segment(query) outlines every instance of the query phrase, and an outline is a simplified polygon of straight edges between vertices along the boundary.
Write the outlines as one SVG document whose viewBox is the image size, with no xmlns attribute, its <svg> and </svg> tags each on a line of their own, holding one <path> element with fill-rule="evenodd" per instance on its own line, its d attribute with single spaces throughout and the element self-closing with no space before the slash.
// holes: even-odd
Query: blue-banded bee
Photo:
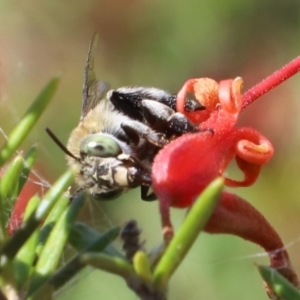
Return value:
<svg viewBox="0 0 300 300">
<path fill-rule="evenodd" d="M 151 87 L 123 87 L 111 91 L 107 83 L 97 80 L 94 71 L 94 54 L 97 41 L 97 35 L 95 35 L 90 45 L 85 69 L 81 115 L 79 124 L 71 133 L 67 146 L 67 157 L 68 165 L 76 172 L 76 180 L 81 189 L 86 189 L 96 198 L 105 200 L 115 198 L 129 188 L 141 187 L 141 198 L 148 201 L 157 199 L 153 193 L 148 194 L 151 183 L 151 168 L 154 157 L 163 146 L 184 133 L 196 131 L 196 127 L 183 115 L 175 111 L 177 97 L 163 90 Z M 186 106 L 187 111 L 205 109 L 199 103 L 193 100 L 188 100 Z"/>
</svg>

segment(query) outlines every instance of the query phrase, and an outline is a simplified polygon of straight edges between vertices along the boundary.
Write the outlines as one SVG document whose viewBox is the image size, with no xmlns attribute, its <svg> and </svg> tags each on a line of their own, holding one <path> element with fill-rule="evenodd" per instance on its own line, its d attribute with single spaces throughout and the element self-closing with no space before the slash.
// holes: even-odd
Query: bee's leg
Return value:
<svg viewBox="0 0 300 300">
<path fill-rule="evenodd" d="M 125 132 L 126 136 L 129 140 L 129 142 L 130 142 L 137 145 L 140 141 L 140 134 L 138 130 L 139 129 L 129 125 L 132 125 L 130 124 L 123 124 L 123 123 L 120 125 L 124 132 Z"/>
<path fill-rule="evenodd" d="M 182 114 L 178 112 L 178 113 L 173 114 L 171 118 L 168 121 L 169 129 L 174 135 L 179 136 L 180 136 L 186 133 L 191 133 L 208 132 L 212 135 L 214 135 L 214 130 L 211 128 L 200 128 L 196 125 L 193 124 L 187 117 Z"/>
<path fill-rule="evenodd" d="M 151 128 L 160 132 L 164 132 L 164 131 L 168 130 L 169 126 L 168 121 L 174 113 L 174 110 L 169 107 L 166 105 L 156 101 L 152 100 L 143 100 L 141 103 L 141 108 L 143 112 L 143 115 L 146 120 L 150 125 L 151 123 Z"/>
<path fill-rule="evenodd" d="M 204 110 L 207 108 L 204 106 L 199 102 L 192 99 L 187 99 L 184 106 L 185 110 L 186 111 L 190 112 Z"/>
<path fill-rule="evenodd" d="M 144 87 L 124 87 L 118 89 L 109 91 L 107 94 L 107 98 L 112 102 L 116 109 L 133 119 L 137 120 L 142 121 L 144 117 L 141 108 L 141 104 L 143 100 L 147 99 L 164 105 L 170 108 L 174 111 L 176 111 L 176 99 L 177 95 L 173 95 L 163 90 L 151 87 L 150 88 Z M 187 112 L 202 110 L 206 108 L 197 101 L 193 99 L 186 99 L 184 107 Z"/>
<path fill-rule="evenodd" d="M 176 112 L 177 95 L 171 94 L 164 90 L 152 87 L 122 87 L 115 90 L 113 90 L 107 93 L 107 97 L 115 106 L 119 110 L 125 113 L 125 114 L 130 113 L 130 109 L 132 112 L 132 108 L 139 109 L 142 101 L 146 99 L 155 101 L 167 106 Z M 202 104 L 197 101 L 193 99 L 187 99 L 185 102 L 185 111 L 193 111 L 204 110 L 205 108 Z"/>
<path fill-rule="evenodd" d="M 167 132 L 171 135 L 179 136 L 185 133 L 192 132 L 198 132 L 197 126 L 193 125 L 184 115 L 180 113 L 176 113 L 171 109 L 167 106 L 161 103 L 151 100 L 142 100 L 142 107 L 144 114 L 145 119 L 150 123 L 152 128 L 161 132 L 163 131 Z"/>
<path fill-rule="evenodd" d="M 144 185 L 146 186 L 150 186 L 152 184 L 152 180 L 150 172 L 150 170 L 145 168 L 138 160 L 138 159 L 132 156 L 130 158 L 136 165 L 137 166 L 128 169 L 128 175 L 127 173 L 128 179 L 129 187 L 133 188 Z"/>
<path fill-rule="evenodd" d="M 155 195 L 153 191 L 148 194 L 149 190 L 149 186 L 145 185 L 142 185 L 141 188 L 141 196 L 142 200 L 149 202 L 149 201 L 153 201 L 157 200 L 157 196 Z"/>
<path fill-rule="evenodd" d="M 185 133 L 199 132 L 198 126 L 195 125 L 190 122 L 183 114 L 179 113 L 174 113 L 170 119 L 168 119 L 168 127 L 173 134 L 177 135 L 181 135 Z"/>
<path fill-rule="evenodd" d="M 116 90 L 112 90 L 107 93 L 107 97 L 118 111 L 124 114 L 134 120 L 143 121 L 143 115 L 141 109 L 140 109 L 142 97 L 140 94 L 129 88 L 121 88 Z"/>
<path fill-rule="evenodd" d="M 143 112 L 144 117 L 151 126 L 151 128 L 152 128 L 159 131 L 163 131 L 167 130 L 168 126 L 168 124 L 167 120 L 174 114 L 174 110 L 164 104 L 161 103 L 153 100 L 143 100 L 142 103 L 141 107 Z"/>
<path fill-rule="evenodd" d="M 149 127 L 140 122 L 135 121 L 131 121 L 131 122 L 121 124 L 121 127 L 124 131 L 127 137 L 128 141 L 128 143 L 131 143 L 137 146 L 141 147 L 143 143 L 147 142 L 158 147 L 158 148 L 162 148 L 166 144 L 165 135 L 162 133 L 158 131 L 153 130 Z"/>
<path fill-rule="evenodd" d="M 107 98 L 115 105 L 121 107 L 122 105 L 126 106 L 130 106 L 132 108 L 139 108 L 141 104 L 141 101 L 145 99 L 152 100 L 156 101 L 168 106 L 174 110 L 176 106 L 176 95 L 173 95 L 164 90 L 152 87 L 122 87 L 115 90 L 112 90 L 107 93 Z"/>
<path fill-rule="evenodd" d="M 191 112 L 195 111 L 204 110 L 207 108 L 204 106 L 199 102 L 193 99 L 186 99 L 184 107 L 187 112 Z M 157 100 L 159 102 L 170 107 L 171 108 L 175 111 L 176 111 L 176 106 L 177 100 L 176 102 L 177 95 L 171 95 L 170 93 L 169 97 L 165 97 Z"/>
<path fill-rule="evenodd" d="M 144 125 L 138 122 L 139 124 L 134 124 L 136 123 L 132 122 L 129 124 L 121 124 L 121 126 L 130 141 L 137 145 L 141 148 L 142 144 L 147 147 L 149 146 L 148 143 L 159 148 L 161 148 L 165 146 L 168 142 L 168 140 L 164 134 L 157 130 L 153 130 L 147 126 L 145 130 L 145 128 L 139 125 Z"/>
</svg>

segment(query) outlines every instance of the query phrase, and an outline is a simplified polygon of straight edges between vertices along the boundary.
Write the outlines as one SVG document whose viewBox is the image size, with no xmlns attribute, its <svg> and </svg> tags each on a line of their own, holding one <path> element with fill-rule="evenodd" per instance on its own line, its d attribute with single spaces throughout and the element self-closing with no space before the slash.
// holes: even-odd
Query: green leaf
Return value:
<svg viewBox="0 0 300 300">
<path fill-rule="evenodd" d="M 82 261 L 82 255 L 88 252 L 101 252 L 112 242 L 118 237 L 120 230 L 118 227 L 114 227 L 106 232 L 100 236 L 99 234 L 96 239 L 86 245 L 85 249 L 84 249 L 63 267 L 53 275 L 53 277 L 49 280 L 49 284 L 53 285 L 57 289 L 64 285 L 68 281 L 79 272 L 82 268 L 87 265 Z"/>
<path fill-rule="evenodd" d="M 39 256 L 54 226 L 57 222 L 58 220 L 66 209 L 70 202 L 70 195 L 67 191 L 67 193 L 63 194 L 58 201 L 57 201 L 47 217 L 40 231 L 40 233 L 39 242 L 36 250 L 36 254 Z"/>
<path fill-rule="evenodd" d="M 36 150 L 31 148 L 24 158 L 20 155 L 17 155 L 14 159 L 8 166 L 0 181 L 0 227 L 1 225 L 0 234 L 0 240 L 4 241 L 4 237 L 7 237 L 6 227 L 17 198 L 23 186 L 26 182 L 28 174 L 33 163 L 34 162 Z"/>
<path fill-rule="evenodd" d="M 34 214 L 30 216 L 26 222 L 16 232 L 10 239 L 0 250 L 0 268 L 2 260 L 4 263 L 8 260 L 13 259 L 16 254 L 22 246 L 34 231 L 47 216 L 55 204 L 72 182 L 73 178 L 73 174 L 71 170 L 68 170 L 61 176 L 51 188 L 47 191 Z"/>
<path fill-rule="evenodd" d="M 70 185 L 72 183 L 74 176 L 72 171 L 71 170 L 67 170 L 54 184 L 47 192 L 42 199 L 42 200 L 35 214 L 35 219 L 40 222 L 40 221 L 44 221 L 47 216 L 48 215 L 55 204 Z"/>
<path fill-rule="evenodd" d="M 223 178 L 217 178 L 208 186 L 198 198 L 190 210 L 184 222 L 169 244 L 164 254 L 163 254 L 154 271 L 154 283 L 155 287 L 161 290 L 166 289 L 168 281 L 176 269 L 180 264 L 203 228 L 213 212 L 219 201 L 219 198 L 223 188 L 224 182 Z"/>
<path fill-rule="evenodd" d="M 55 77 L 49 81 L 28 109 L 20 121 L 17 125 L 12 131 L 9 135 L 6 142 L 0 151 L 0 166 L 4 165 L 4 164 L 15 152 L 27 136 L 30 131 L 38 120 L 41 115 L 47 106 L 53 95 L 58 85 L 59 81 L 59 77 Z"/>
<path fill-rule="evenodd" d="M 23 167 L 20 178 L 19 177 L 18 194 L 19 194 L 27 181 L 29 174 L 34 163 L 36 158 L 37 150 L 35 146 L 32 146 L 26 154 L 25 153 Z"/>
<path fill-rule="evenodd" d="M 105 235 L 106 237 L 107 233 L 100 233 L 87 225 L 83 223 L 77 222 L 72 226 L 72 229 L 69 238 L 69 242 L 78 252 L 83 251 L 88 251 L 87 248 L 90 251 L 100 251 L 98 248 L 94 249 L 93 247 L 94 243 L 96 246 L 99 240 L 100 243 L 101 240 L 105 241 L 106 240 Z M 99 246 L 104 253 L 114 256 L 123 257 L 123 255 L 111 245 L 107 244 L 107 246 L 103 250 L 99 243 L 99 245 Z"/>
<path fill-rule="evenodd" d="M 0 183 L 0 195 L 1 201 L 4 206 L 8 206 L 7 202 L 11 202 L 11 197 L 16 197 L 18 188 L 19 178 L 21 174 L 21 171 L 23 167 L 23 158 L 21 155 L 17 155 L 14 159 L 8 166 L 4 174 L 2 175 Z M 9 206 L 9 211 L 11 211 L 13 204 Z"/>
<path fill-rule="evenodd" d="M 36 230 L 21 248 L 17 254 L 13 262 L 15 276 L 18 287 L 21 288 L 27 281 L 29 275 L 32 269 L 33 265 L 36 255 L 36 249 L 38 241 L 39 235 L 39 230 Z M 24 216 L 24 220 L 23 222 L 27 220 L 30 216 L 36 209 L 40 202 L 39 196 L 35 195 L 29 201 L 26 208 Z"/>
<path fill-rule="evenodd" d="M 21 155 L 18 155 L 9 165 L 6 170 L 1 179 L 0 184 L 0 217 L 1 223 L 0 221 L 1 230 L 0 239 L 2 244 L 7 235 L 6 232 L 6 226 L 11 212 L 17 196 L 18 187 L 20 174 L 23 166 L 23 159 Z"/>
<path fill-rule="evenodd" d="M 32 277 L 32 281 L 28 291 L 28 295 L 30 295 L 39 289 L 50 277 L 53 273 L 57 267 L 60 258 L 63 252 L 69 233 L 79 211 L 83 204 L 85 198 L 83 193 L 82 193 L 72 201 L 70 206 L 65 209 L 65 210 L 56 223 L 53 229 L 50 234 L 38 260 Z"/>
<path fill-rule="evenodd" d="M 282 299 L 287 300 L 300 300 L 300 291 L 276 270 L 273 268 L 265 266 L 257 266 L 258 269 L 262 277 L 267 284 L 276 295 Z"/>
</svg>

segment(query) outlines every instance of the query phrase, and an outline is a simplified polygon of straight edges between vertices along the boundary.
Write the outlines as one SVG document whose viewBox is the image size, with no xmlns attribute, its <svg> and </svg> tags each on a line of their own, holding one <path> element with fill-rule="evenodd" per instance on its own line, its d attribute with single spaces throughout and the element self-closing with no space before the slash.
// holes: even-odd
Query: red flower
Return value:
<svg viewBox="0 0 300 300">
<path fill-rule="evenodd" d="M 252 128 L 239 128 L 235 126 L 241 111 L 260 96 L 300 70 L 300 56 L 298 58 L 259 84 L 248 92 L 243 97 L 240 91 L 242 84 L 241 78 L 222 81 L 218 84 L 214 80 L 205 78 L 188 80 L 177 95 L 177 110 L 182 113 L 199 126 L 199 132 L 185 135 L 173 141 L 160 151 L 154 161 L 152 172 L 153 188 L 159 200 L 164 236 L 166 243 L 172 238 L 173 230 L 169 212 L 170 207 L 186 208 L 191 206 L 197 197 L 213 179 L 219 176 L 225 176 L 225 185 L 232 187 L 247 186 L 252 185 L 256 180 L 263 164 L 267 163 L 274 153 L 272 144 L 261 134 Z M 260 245 L 269 253 L 271 266 L 278 269 L 288 280 L 298 287 L 299 283 L 297 276 L 293 270 L 287 253 L 278 234 L 262 215 L 250 204 L 236 195 L 227 192 L 223 192 L 218 206 L 205 227 L 206 232 L 233 234 Z M 183 107 L 188 92 L 194 93 L 196 100 L 207 108 L 205 112 L 186 112 Z M 224 174 L 228 165 L 234 157 L 238 166 L 244 174 L 244 179 L 239 181 L 228 178 Z M 267 292 L 272 299 L 278 299 L 267 286 Z"/>
</svg>

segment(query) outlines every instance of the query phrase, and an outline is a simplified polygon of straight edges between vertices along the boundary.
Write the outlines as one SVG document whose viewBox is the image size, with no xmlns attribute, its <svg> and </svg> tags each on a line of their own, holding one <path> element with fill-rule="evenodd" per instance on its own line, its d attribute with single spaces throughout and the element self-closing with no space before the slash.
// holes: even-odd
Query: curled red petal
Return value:
<svg viewBox="0 0 300 300">
<path fill-rule="evenodd" d="M 242 180 L 234 180 L 229 178 L 225 178 L 225 185 L 229 187 L 244 187 L 251 186 L 257 179 L 260 173 L 261 169 L 261 165 L 250 163 L 240 158 L 241 157 L 236 156 L 236 160 L 237 164 L 240 169 L 244 174 L 244 179 Z"/>
<path fill-rule="evenodd" d="M 270 160 L 274 153 L 274 148 L 270 141 L 260 133 L 252 128 L 239 128 L 235 135 L 238 141 L 236 144 L 236 151 L 238 156 L 248 162 L 255 164 L 261 165 L 265 164 Z"/>
</svg>

